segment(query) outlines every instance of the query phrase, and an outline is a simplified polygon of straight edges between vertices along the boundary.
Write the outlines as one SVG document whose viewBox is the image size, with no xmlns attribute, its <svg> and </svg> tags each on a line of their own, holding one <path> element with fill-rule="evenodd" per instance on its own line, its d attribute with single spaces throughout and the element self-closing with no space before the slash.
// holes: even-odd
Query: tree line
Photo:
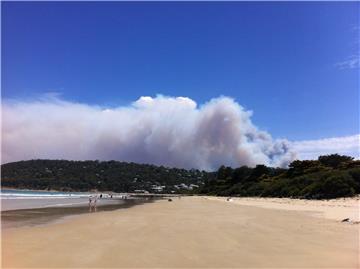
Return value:
<svg viewBox="0 0 360 269">
<path fill-rule="evenodd" d="M 227 196 L 249 196 L 272 197 L 284 197 L 314 199 L 328 199 L 332 198 L 353 196 L 360 193 L 360 161 L 355 160 L 351 157 L 337 154 L 321 156 L 316 160 L 297 160 L 290 163 L 288 169 L 275 168 L 259 165 L 253 168 L 245 166 L 234 169 L 230 167 L 221 166 L 217 172 L 214 179 L 206 181 L 205 185 L 199 190 L 200 194 Z"/>
<path fill-rule="evenodd" d="M 89 191 L 93 190 L 102 191 L 127 192 L 132 192 L 136 190 L 143 190 L 152 192 L 154 186 L 165 186 L 163 192 L 185 192 L 187 189 L 174 187 L 182 183 L 188 186 L 192 184 L 199 186 L 205 182 L 207 176 L 211 176 L 211 173 L 194 169 L 189 170 L 144 164 L 140 164 L 114 161 L 79 161 L 57 160 L 30 160 L 10 163 L 1 165 L 1 186 L 6 187 L 26 189 L 49 190 L 72 191 Z"/>
<path fill-rule="evenodd" d="M 352 196 L 360 193 L 360 161 L 355 160 L 351 157 L 337 154 L 321 156 L 316 160 L 297 160 L 290 163 L 288 168 L 277 168 L 260 165 L 253 167 L 243 166 L 236 168 L 222 166 L 215 172 L 208 172 L 195 169 L 190 170 L 160 166 L 113 161 L 78 161 L 56 160 L 34 160 L 9 163 L 1 165 L 1 187 L 27 189 L 73 191 L 88 191 L 92 190 L 122 192 L 132 192 L 136 190 L 143 190 L 154 192 L 153 186 L 164 186 L 162 193 L 181 193 L 207 195 L 230 196 L 286 197 L 312 199 L 325 199 Z M 186 188 L 181 186 L 195 186 L 192 188 Z"/>
</svg>

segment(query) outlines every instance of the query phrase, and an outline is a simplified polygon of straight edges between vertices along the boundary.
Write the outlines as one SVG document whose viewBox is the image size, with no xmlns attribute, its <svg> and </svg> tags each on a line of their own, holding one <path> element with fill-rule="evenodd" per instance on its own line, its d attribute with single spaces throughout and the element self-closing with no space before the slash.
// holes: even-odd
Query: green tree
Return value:
<svg viewBox="0 0 360 269">
<path fill-rule="evenodd" d="M 340 167 L 339 166 L 343 163 L 345 163 L 353 161 L 354 158 L 349 156 L 342 155 L 336 154 L 333 154 L 329 155 L 319 156 L 318 161 L 324 165 L 327 166 L 334 168 Z"/>
<path fill-rule="evenodd" d="M 218 169 L 217 176 L 217 180 L 222 181 L 227 181 L 231 180 L 232 174 L 233 171 L 231 167 L 226 167 L 223 165 Z"/>
<path fill-rule="evenodd" d="M 246 181 L 250 175 L 252 171 L 252 169 L 246 166 L 241 166 L 241 167 L 234 169 L 232 179 L 232 183 L 234 184 Z"/>
</svg>

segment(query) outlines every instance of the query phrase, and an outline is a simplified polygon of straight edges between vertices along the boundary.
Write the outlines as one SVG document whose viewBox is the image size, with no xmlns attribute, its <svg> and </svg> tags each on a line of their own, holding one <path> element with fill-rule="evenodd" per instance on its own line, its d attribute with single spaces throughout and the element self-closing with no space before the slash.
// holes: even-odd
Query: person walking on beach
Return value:
<svg viewBox="0 0 360 269">
<path fill-rule="evenodd" d="M 98 211 L 97 210 L 97 196 L 95 196 L 94 200 L 93 209 L 94 207 L 94 212 Z"/>
<path fill-rule="evenodd" d="M 92 210 L 92 196 L 89 196 L 89 205 L 88 203 L 89 207 L 89 212 L 93 211 Z"/>
<path fill-rule="evenodd" d="M 96 212 L 97 208 L 97 196 L 95 195 L 94 197 L 92 196 L 89 197 L 89 212 L 93 212 L 92 211 Z"/>
</svg>

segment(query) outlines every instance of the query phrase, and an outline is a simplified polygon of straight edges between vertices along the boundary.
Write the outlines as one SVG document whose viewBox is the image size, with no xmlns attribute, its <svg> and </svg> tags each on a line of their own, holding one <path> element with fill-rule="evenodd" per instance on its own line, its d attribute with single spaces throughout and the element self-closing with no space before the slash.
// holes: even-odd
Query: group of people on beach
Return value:
<svg viewBox="0 0 360 269">
<path fill-rule="evenodd" d="M 101 195 L 93 195 L 89 196 L 89 211 L 92 212 L 96 212 L 97 208 L 97 201 L 98 199 L 102 199 L 103 198 L 103 194 L 99 194 Z M 109 199 L 110 198 L 113 198 L 113 195 L 112 194 L 108 194 Z"/>
</svg>

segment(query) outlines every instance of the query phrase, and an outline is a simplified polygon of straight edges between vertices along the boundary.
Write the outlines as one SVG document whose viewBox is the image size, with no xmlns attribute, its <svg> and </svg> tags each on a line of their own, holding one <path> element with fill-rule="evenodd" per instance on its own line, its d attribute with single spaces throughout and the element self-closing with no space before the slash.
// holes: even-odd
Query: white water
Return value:
<svg viewBox="0 0 360 269">
<path fill-rule="evenodd" d="M 21 209 L 52 207 L 75 206 L 86 206 L 88 203 L 89 196 L 100 195 L 93 193 L 59 192 L 36 191 L 28 190 L 1 190 L 0 195 L 1 207 L 1 211 Z M 102 199 L 98 201 L 99 206 L 100 205 L 113 202 L 109 199 Z M 106 194 L 102 194 L 104 198 L 110 197 Z"/>
</svg>

